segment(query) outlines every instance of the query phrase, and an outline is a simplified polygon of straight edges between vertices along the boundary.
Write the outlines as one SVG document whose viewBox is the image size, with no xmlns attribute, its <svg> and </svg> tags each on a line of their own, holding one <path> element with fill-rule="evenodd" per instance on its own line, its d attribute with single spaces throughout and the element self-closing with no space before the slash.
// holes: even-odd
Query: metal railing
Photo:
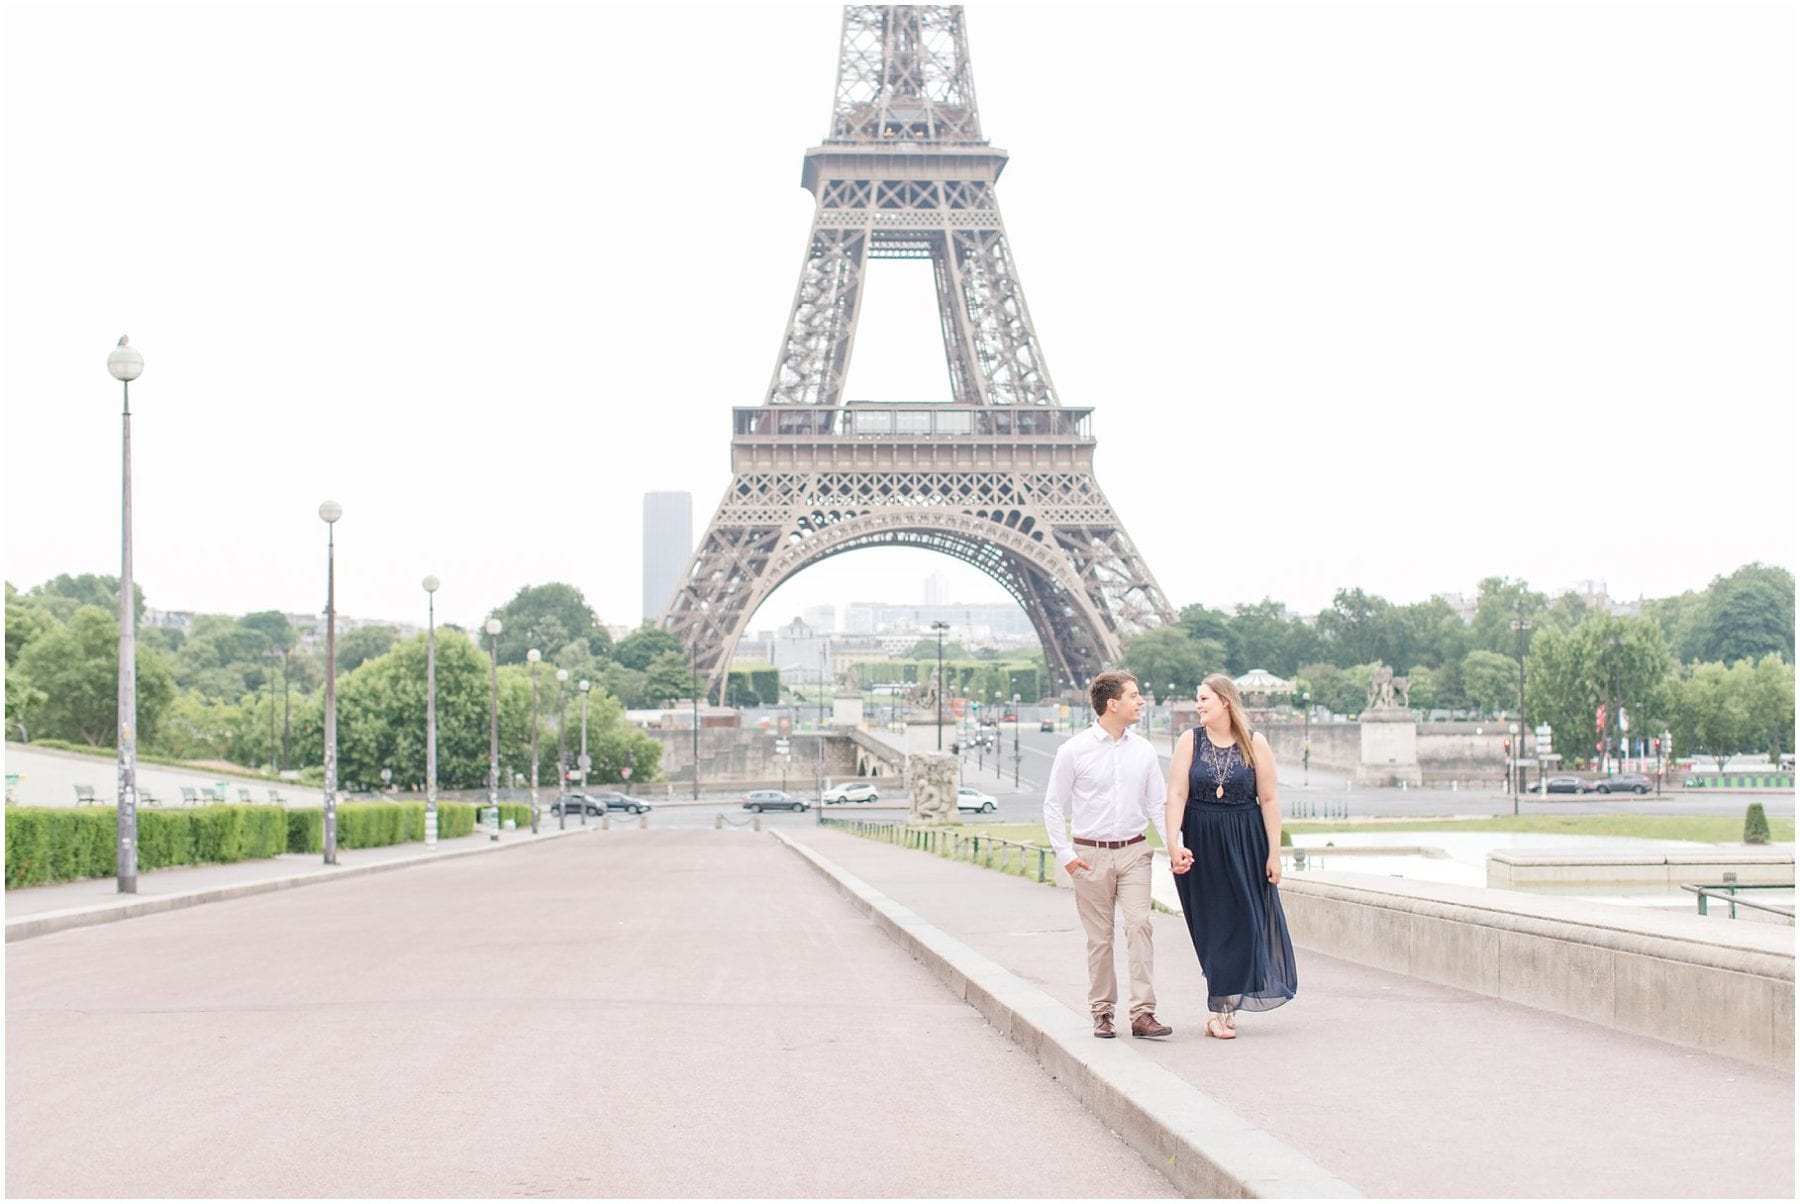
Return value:
<svg viewBox="0 0 1800 1204">
<path fill-rule="evenodd" d="M 1346 819 L 1350 817 L 1350 804 L 1348 800 L 1330 800 L 1296 799 L 1287 803 L 1288 818 L 1307 818 Z"/>
<path fill-rule="evenodd" d="M 1052 850 L 1045 846 L 999 838 L 985 833 L 966 833 L 943 827 L 918 827 L 902 824 L 849 819 L 826 818 L 823 825 L 854 835 L 931 853 L 956 860 L 963 860 L 1019 876 L 1034 877 L 1039 883 L 1053 881 Z"/>
<path fill-rule="evenodd" d="M 1760 903 L 1750 900 L 1736 898 L 1737 892 L 1747 890 L 1795 890 L 1795 883 L 1748 883 L 1727 882 L 1716 884 L 1682 884 L 1680 889 L 1696 894 L 1698 916 L 1708 916 L 1708 899 L 1719 899 L 1729 902 L 1728 918 L 1735 919 L 1738 905 L 1783 916 L 1792 921 L 1795 915 L 1794 907 Z"/>
</svg>

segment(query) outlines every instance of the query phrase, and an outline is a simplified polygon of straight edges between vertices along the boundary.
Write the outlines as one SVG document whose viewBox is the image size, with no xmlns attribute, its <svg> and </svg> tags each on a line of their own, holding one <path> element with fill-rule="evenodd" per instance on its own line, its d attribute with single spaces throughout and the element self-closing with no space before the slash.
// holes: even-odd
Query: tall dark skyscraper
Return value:
<svg viewBox="0 0 1800 1204">
<path fill-rule="evenodd" d="M 652 621 L 660 618 L 693 551 L 692 495 L 686 492 L 654 491 L 643 494 L 643 617 Z"/>
</svg>

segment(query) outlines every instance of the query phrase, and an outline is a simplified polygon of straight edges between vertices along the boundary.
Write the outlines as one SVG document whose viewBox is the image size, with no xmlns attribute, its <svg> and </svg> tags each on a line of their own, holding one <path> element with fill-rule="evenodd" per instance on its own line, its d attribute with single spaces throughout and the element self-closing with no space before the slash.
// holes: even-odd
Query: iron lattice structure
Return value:
<svg viewBox="0 0 1800 1204">
<path fill-rule="evenodd" d="M 732 655 L 751 617 L 777 587 L 808 566 L 840 553 L 871 547 L 922 547 L 979 567 L 1008 590 L 1030 616 L 1060 686 L 1077 687 L 1119 657 L 1123 639 L 1175 616 L 1093 475 L 1091 411 L 1061 405 L 1032 326 L 994 191 L 1008 155 L 982 139 L 961 6 L 847 6 L 830 134 L 805 155 L 802 183 L 817 201 L 807 251 L 777 363 L 763 405 L 734 409 L 731 483 L 666 609 L 663 625 L 689 649 L 712 697 L 721 698 Z M 933 267 L 952 398 L 949 403 L 848 403 L 843 395 L 868 262 L 880 258 L 929 258 Z"/>
</svg>

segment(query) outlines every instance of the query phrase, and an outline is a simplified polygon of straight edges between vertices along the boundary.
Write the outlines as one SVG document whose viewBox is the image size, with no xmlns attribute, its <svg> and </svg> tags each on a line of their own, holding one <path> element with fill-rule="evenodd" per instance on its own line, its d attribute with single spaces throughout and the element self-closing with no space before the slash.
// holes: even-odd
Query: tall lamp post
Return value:
<svg viewBox="0 0 1800 1204">
<path fill-rule="evenodd" d="M 1526 705 L 1525 634 L 1532 624 L 1524 617 L 1522 591 L 1517 601 L 1519 614 L 1510 624 L 1516 634 L 1516 643 L 1519 677 L 1519 720 L 1513 746 L 1514 757 L 1508 771 L 1512 787 L 1514 814 L 1519 815 L 1519 779 L 1522 775 L 1523 743 L 1527 720 Z"/>
<path fill-rule="evenodd" d="M 588 700 L 592 682 L 583 678 L 578 684 L 578 690 L 581 696 L 581 726 L 580 751 L 578 765 L 582 790 L 584 797 L 578 809 L 581 825 L 586 827 L 587 809 L 585 794 L 587 774 L 591 764 L 588 752 Z"/>
<path fill-rule="evenodd" d="M 498 707 L 497 664 L 497 638 L 504 628 L 499 618 L 491 618 L 486 621 L 484 629 L 490 638 L 490 746 L 488 788 L 488 802 L 493 814 L 494 829 L 490 836 L 493 841 L 498 841 L 500 826 L 499 818 Z"/>
<path fill-rule="evenodd" d="M 324 724 L 323 858 L 325 865 L 337 864 L 337 826 L 336 806 L 337 772 L 335 666 L 335 608 L 334 543 L 335 523 L 342 517 L 343 509 L 336 501 L 326 500 L 318 508 L 319 517 L 328 525 L 328 587 L 326 613 L 326 654 Z"/>
<path fill-rule="evenodd" d="M 129 383 L 142 374 L 143 358 L 137 350 L 128 346 L 128 336 L 121 336 L 107 360 L 108 372 L 123 385 L 122 436 L 122 526 L 117 693 L 117 798 L 116 849 L 117 888 L 120 893 L 137 893 L 136 786 L 135 594 L 133 577 Z"/>
<path fill-rule="evenodd" d="M 566 827 L 566 802 L 568 779 L 567 765 L 565 688 L 570 674 L 566 669 L 558 668 L 556 678 L 558 686 L 557 700 L 558 714 L 558 757 L 557 761 L 558 783 L 558 802 L 556 808 L 559 820 L 559 830 Z"/>
<path fill-rule="evenodd" d="M 437 788 L 435 656 L 435 593 L 441 584 L 435 575 L 427 575 L 421 583 L 428 596 L 427 725 L 425 843 L 428 850 L 436 847 L 437 840 L 437 823 L 436 798 Z"/>
<path fill-rule="evenodd" d="M 937 697 L 936 706 L 937 751 L 941 752 L 943 747 L 942 740 L 943 697 L 945 691 L 944 668 L 944 636 L 950 625 L 941 619 L 930 623 L 930 628 L 936 633 L 937 643 L 937 688 L 935 692 Z"/>
<path fill-rule="evenodd" d="M 530 748 L 531 772 L 531 832 L 536 835 L 539 830 L 539 780 L 537 667 L 541 659 L 541 650 L 533 648 L 528 650 L 527 659 L 529 665 L 532 705 Z"/>
<path fill-rule="evenodd" d="M 1015 792 L 1020 788 L 1020 764 L 1022 755 L 1020 747 L 1020 729 L 1019 712 L 1020 696 L 1017 692 L 1012 695 L 1013 709 L 1014 737 L 1014 748 L 1013 755 L 1015 775 Z"/>
</svg>

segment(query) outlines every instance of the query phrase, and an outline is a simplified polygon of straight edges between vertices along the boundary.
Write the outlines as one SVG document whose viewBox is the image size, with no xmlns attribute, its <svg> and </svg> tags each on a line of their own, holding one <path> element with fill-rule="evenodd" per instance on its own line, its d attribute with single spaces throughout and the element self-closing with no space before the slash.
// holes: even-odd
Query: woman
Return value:
<svg viewBox="0 0 1800 1204">
<path fill-rule="evenodd" d="M 1236 1011 L 1273 1009 L 1295 996 L 1297 983 L 1292 947 L 1276 887 L 1281 877 L 1280 821 L 1275 758 L 1264 735 L 1250 731 L 1234 681 L 1222 673 L 1208 676 L 1197 691 L 1199 726 L 1181 736 L 1169 772 L 1165 829 L 1171 840 L 1171 861 L 1186 920 L 1208 987 L 1207 1035 L 1223 1040 L 1236 1037 Z"/>
</svg>

